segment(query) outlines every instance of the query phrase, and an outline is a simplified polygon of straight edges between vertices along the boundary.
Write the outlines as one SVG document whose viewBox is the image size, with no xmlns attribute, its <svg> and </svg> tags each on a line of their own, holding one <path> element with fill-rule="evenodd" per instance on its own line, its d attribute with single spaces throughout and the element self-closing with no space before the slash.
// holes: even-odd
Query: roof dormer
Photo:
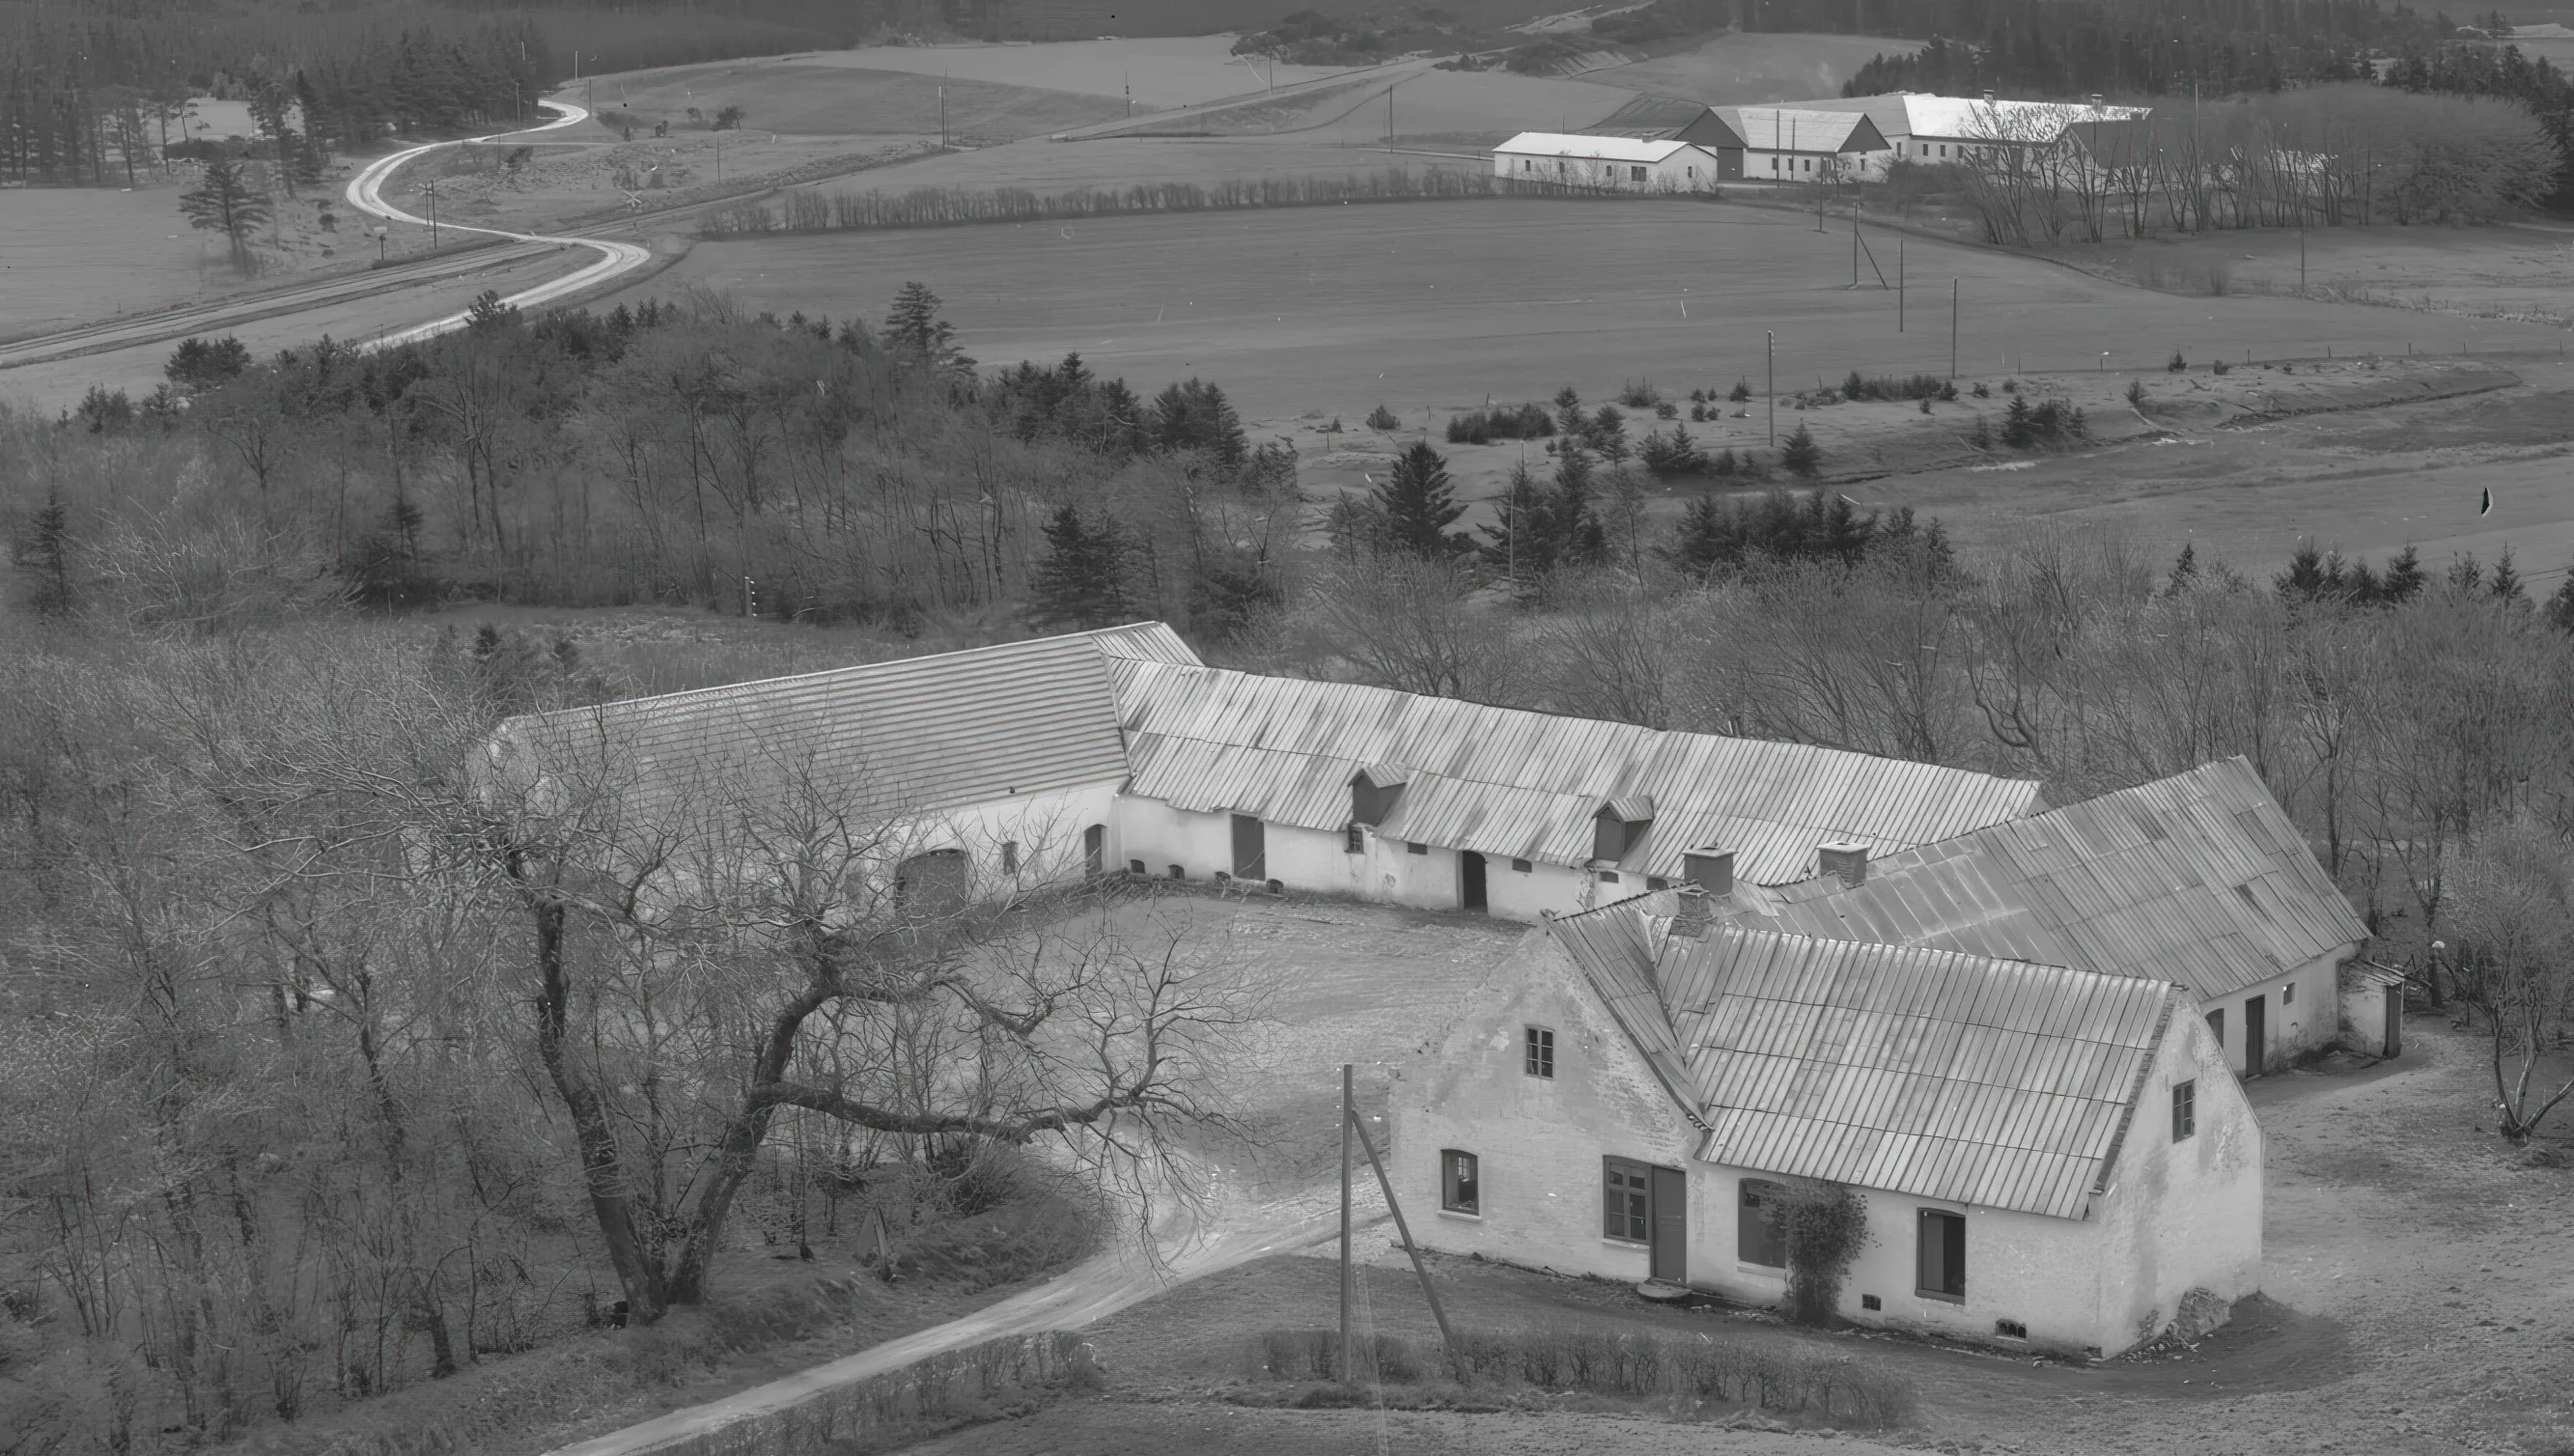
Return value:
<svg viewBox="0 0 2574 1456">
<path fill-rule="evenodd" d="M 1369 763 L 1360 767 L 1351 780 L 1351 819 L 1355 824 L 1380 825 L 1391 812 L 1404 784 L 1408 781 L 1408 772 L 1398 766 L 1384 763 Z"/>
<path fill-rule="evenodd" d="M 1606 801 L 1595 814 L 1594 860 L 1614 862 L 1621 859 L 1642 840 L 1654 817 L 1655 805 L 1651 795 L 1639 793 L 1619 796 Z"/>
</svg>

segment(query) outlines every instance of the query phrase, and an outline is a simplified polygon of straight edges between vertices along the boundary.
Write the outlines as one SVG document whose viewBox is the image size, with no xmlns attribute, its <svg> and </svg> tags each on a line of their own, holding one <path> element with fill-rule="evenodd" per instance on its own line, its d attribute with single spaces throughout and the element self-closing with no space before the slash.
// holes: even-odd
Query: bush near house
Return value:
<svg viewBox="0 0 2574 1456">
<path fill-rule="evenodd" d="M 1418 1384 L 1449 1372 L 1452 1357 L 1466 1384 L 1480 1392 L 1523 1388 L 1686 1403 L 1693 1409 L 1722 1404 L 1793 1416 L 1835 1427 L 1879 1430 L 1908 1423 L 1917 1406 L 1913 1388 L 1882 1372 L 1726 1332 L 1673 1336 L 1576 1329 L 1459 1331 L 1453 1353 L 1419 1348 L 1401 1337 L 1379 1334 L 1355 1351 L 1353 1378 L 1359 1385 Z M 1324 1328 L 1263 1331 L 1250 1343 L 1249 1362 L 1254 1377 L 1276 1381 L 1328 1381 L 1338 1378 L 1338 1333 Z M 1313 1391 L 1303 1403 L 1322 1404 Z"/>
</svg>

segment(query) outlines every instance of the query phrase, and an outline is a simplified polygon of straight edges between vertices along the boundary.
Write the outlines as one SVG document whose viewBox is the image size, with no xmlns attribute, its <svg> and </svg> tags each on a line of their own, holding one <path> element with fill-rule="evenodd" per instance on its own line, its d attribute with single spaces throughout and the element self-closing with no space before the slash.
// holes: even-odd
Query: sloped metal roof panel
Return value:
<svg viewBox="0 0 2574 1456">
<path fill-rule="evenodd" d="M 1573 866 L 1591 861 L 1593 815 L 1611 800 L 1651 800 L 1651 826 L 1619 863 L 1629 871 L 1678 878 L 1688 850 L 1710 844 L 1735 851 L 1738 876 L 1755 884 L 1787 883 L 1812 873 L 1818 843 L 1849 838 L 1886 854 L 2013 817 L 2038 801 L 2034 782 L 1794 744 L 1674 732 L 1374 689 L 1139 661 L 1112 661 L 1108 666 L 1121 722 L 1139 753 L 1133 791 L 1186 806 L 1228 807 L 1307 827 L 1331 828 L 1346 821 L 1346 779 L 1363 764 L 1386 764 L 1408 779 L 1380 829 L 1390 836 Z M 1309 774 L 1275 761 L 1172 748 L 1179 738 L 1325 759 Z"/>
<path fill-rule="evenodd" d="M 1650 1056 L 1676 1050 L 1685 1062 L 1694 1111 L 1710 1130 L 1701 1156 L 1727 1165 L 2076 1218 L 2104 1172 L 2178 988 L 2141 979 L 1930 949 L 1713 925 L 1704 938 L 1664 937 L 1657 946 L 1645 897 L 1550 921 L 1550 930 L 1590 966 L 1605 997 L 1641 1007 L 1650 993 L 1656 1015 L 1637 1039 Z M 1685 1039 L 1669 1031 L 1676 1023 L 1694 1026 Z"/>
<path fill-rule="evenodd" d="M 1780 888 L 1765 904 L 1732 907 L 1726 912 L 1741 923 L 1823 936 L 1888 940 L 2187 984 L 2201 999 L 2222 996 L 2364 941 L 2366 930 L 2248 763 L 2232 757 L 2161 780 L 1885 855 L 1871 863 L 1867 881 L 1853 888 L 1830 876 Z"/>
<path fill-rule="evenodd" d="M 793 794 L 821 794 L 843 810 L 893 816 L 1125 778 L 1128 769 L 1108 673 L 1112 659 L 1177 666 L 1197 661 L 1165 626 L 1145 624 L 526 716 L 502 724 L 495 739 L 532 756 L 540 774 L 593 777 L 634 811 L 648 813 L 705 793 L 753 801 Z"/>
</svg>

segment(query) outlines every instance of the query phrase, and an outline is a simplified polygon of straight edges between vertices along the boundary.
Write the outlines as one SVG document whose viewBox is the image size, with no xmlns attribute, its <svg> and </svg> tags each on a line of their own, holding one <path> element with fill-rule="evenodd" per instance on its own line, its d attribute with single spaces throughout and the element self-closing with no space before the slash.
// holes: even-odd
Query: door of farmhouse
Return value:
<svg viewBox="0 0 2574 1456">
<path fill-rule="evenodd" d="M 1234 878 L 1260 882 L 1268 878 L 1265 867 L 1265 828 L 1262 820 L 1255 816 L 1236 813 L 1231 816 L 1233 873 Z"/>
<path fill-rule="evenodd" d="M 1675 1285 L 1687 1283 L 1686 1177 L 1681 1170 L 1656 1166 L 1651 1169 L 1651 1237 L 1650 1278 Z"/>
</svg>

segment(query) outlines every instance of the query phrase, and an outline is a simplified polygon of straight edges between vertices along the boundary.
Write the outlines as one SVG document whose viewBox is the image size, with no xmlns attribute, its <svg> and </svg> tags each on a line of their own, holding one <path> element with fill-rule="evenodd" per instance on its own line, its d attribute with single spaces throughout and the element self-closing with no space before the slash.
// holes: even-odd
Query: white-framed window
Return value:
<svg viewBox="0 0 2574 1456">
<path fill-rule="evenodd" d="M 1446 1149 L 1441 1152 L 1442 1176 L 1442 1209 L 1451 1212 L 1480 1215 L 1479 1155 L 1454 1149 Z"/>
<path fill-rule="evenodd" d="M 1524 1064 L 1526 1075 L 1552 1080 L 1555 1075 L 1555 1033 L 1551 1028 L 1529 1025 L 1524 1028 Z"/>
</svg>

